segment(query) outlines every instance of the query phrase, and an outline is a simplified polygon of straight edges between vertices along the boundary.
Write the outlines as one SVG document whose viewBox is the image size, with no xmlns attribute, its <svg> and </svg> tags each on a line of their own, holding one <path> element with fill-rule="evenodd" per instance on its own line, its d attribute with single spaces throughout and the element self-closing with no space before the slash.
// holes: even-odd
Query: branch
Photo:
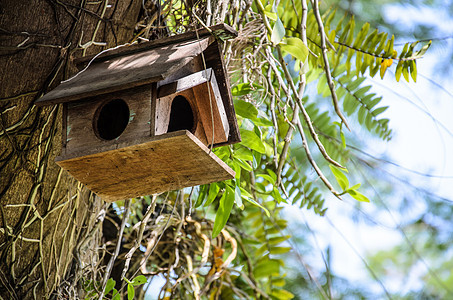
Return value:
<svg viewBox="0 0 453 300">
<path fill-rule="evenodd" d="M 349 126 L 339 107 L 338 100 L 335 90 L 335 86 L 332 80 L 329 63 L 327 55 L 326 41 L 327 39 L 325 34 L 324 29 L 323 23 L 319 11 L 318 0 L 313 0 L 312 4 L 316 20 L 318 24 L 318 28 L 321 39 L 321 43 L 322 55 L 324 63 L 325 72 L 329 88 L 330 88 L 332 99 L 336 113 L 340 118 L 347 128 L 350 130 Z"/>
</svg>

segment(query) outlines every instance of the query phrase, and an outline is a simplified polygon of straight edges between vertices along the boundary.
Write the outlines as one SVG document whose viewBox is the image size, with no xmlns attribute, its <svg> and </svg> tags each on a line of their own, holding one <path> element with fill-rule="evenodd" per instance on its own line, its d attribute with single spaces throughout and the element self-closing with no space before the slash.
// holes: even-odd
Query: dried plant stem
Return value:
<svg viewBox="0 0 453 300">
<path fill-rule="evenodd" d="M 325 74 L 331 94 L 334 107 L 336 113 L 348 129 L 350 130 L 349 126 L 339 107 L 338 98 L 335 90 L 335 86 L 333 82 L 328 59 L 327 54 L 326 40 L 327 40 L 325 32 L 323 23 L 320 15 L 319 10 L 318 0 L 313 0 L 312 5 L 317 23 L 319 32 L 321 39 L 321 45 L 322 55 L 324 63 Z"/>
<path fill-rule="evenodd" d="M 130 212 L 131 206 L 131 201 L 132 200 L 128 199 L 125 202 L 124 207 L 125 205 L 125 210 L 123 214 L 123 218 L 118 236 L 117 243 L 114 253 L 110 259 L 105 271 L 100 295 L 99 300 L 102 300 L 104 295 L 104 291 L 108 280 L 110 276 L 115 261 L 119 253 L 123 236 L 124 229 Z"/>
<path fill-rule="evenodd" d="M 281 65 L 285 74 L 287 80 L 290 84 L 291 88 L 292 89 L 296 99 L 296 103 L 298 104 L 301 111 L 304 119 L 308 127 L 311 136 L 317 145 L 319 150 L 325 159 L 330 163 L 340 168 L 346 168 L 331 158 L 328 154 L 318 136 L 313 126 L 311 119 L 302 102 L 302 98 L 300 98 L 292 79 L 290 74 L 286 66 L 280 47 L 276 47 L 278 52 Z"/>
<path fill-rule="evenodd" d="M 222 229 L 221 233 L 226 241 L 228 241 L 231 245 L 232 252 L 230 254 L 227 258 L 219 268 L 219 270 L 211 276 L 207 278 L 206 279 L 204 286 L 200 293 L 200 295 L 202 295 L 206 293 L 211 283 L 221 277 L 221 276 L 225 271 L 228 266 L 236 256 L 237 254 L 237 243 L 236 239 L 233 238 L 226 229 Z"/>
<path fill-rule="evenodd" d="M 306 137 L 305 136 L 301 122 L 297 122 L 297 124 L 302 141 L 302 145 L 306 153 L 307 157 L 307 158 L 314 169 L 325 186 L 329 189 L 331 193 L 337 197 L 338 199 L 342 200 L 340 195 L 333 187 L 317 165 L 311 154 Z"/>
<path fill-rule="evenodd" d="M 149 205 L 145 214 L 142 220 L 139 224 L 140 224 L 138 235 L 134 245 L 128 252 L 125 257 L 126 259 L 124 267 L 122 271 L 121 279 L 122 278 L 126 275 L 126 273 L 129 268 L 130 262 L 136 250 L 140 247 L 144 232 L 147 224 L 151 216 L 155 209 L 157 201 L 157 194 L 152 195 L 152 201 L 150 205 Z"/>
</svg>

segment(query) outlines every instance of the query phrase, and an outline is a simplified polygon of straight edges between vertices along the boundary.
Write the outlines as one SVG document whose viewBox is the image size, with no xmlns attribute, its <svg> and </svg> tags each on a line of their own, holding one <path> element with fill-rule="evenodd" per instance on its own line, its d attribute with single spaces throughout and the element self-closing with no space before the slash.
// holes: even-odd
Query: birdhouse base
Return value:
<svg viewBox="0 0 453 300">
<path fill-rule="evenodd" d="M 235 177 L 235 172 L 214 154 L 189 131 L 183 130 L 135 141 L 133 145 L 124 145 L 118 144 L 118 148 L 109 150 L 101 149 L 96 153 L 76 157 L 77 153 L 66 156 L 57 157 L 57 164 L 67 171 L 74 177 L 107 202 L 111 202 L 139 196 L 148 195 L 193 186 L 231 179 Z"/>
</svg>

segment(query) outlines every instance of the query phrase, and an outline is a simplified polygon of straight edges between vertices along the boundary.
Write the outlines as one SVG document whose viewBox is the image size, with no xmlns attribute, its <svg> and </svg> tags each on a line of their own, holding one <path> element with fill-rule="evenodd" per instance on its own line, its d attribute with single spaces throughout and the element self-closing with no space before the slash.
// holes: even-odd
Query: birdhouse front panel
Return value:
<svg viewBox="0 0 453 300">
<path fill-rule="evenodd" d="M 156 84 L 151 84 L 140 87 L 89 98 L 81 101 L 66 103 L 67 107 L 66 134 L 63 138 L 64 142 L 62 155 L 69 155 L 75 153 L 91 153 L 98 148 L 116 148 L 119 143 L 130 142 L 142 138 L 151 136 L 150 122 L 151 114 L 152 94 L 155 89 Z"/>
</svg>

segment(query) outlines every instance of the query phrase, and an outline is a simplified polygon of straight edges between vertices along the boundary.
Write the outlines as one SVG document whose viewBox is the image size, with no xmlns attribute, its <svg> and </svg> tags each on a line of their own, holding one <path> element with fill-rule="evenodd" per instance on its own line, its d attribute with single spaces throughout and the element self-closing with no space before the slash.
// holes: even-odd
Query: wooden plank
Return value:
<svg viewBox="0 0 453 300">
<path fill-rule="evenodd" d="M 72 101 L 84 98 L 112 92 L 156 82 L 164 79 L 180 69 L 207 48 L 210 42 L 210 38 L 208 37 L 200 40 L 184 42 L 120 57 L 105 61 L 91 64 L 87 69 L 68 80 L 63 82 L 56 88 L 39 99 L 34 103 L 38 106 L 48 105 Z"/>
<path fill-rule="evenodd" d="M 219 43 L 215 42 L 208 46 L 208 48 L 204 51 L 204 55 L 207 68 L 212 68 L 215 73 L 225 110 L 228 119 L 229 127 L 229 133 L 228 142 L 222 143 L 215 145 L 216 147 L 240 142 L 241 140 L 231 93 L 229 77 L 224 62 L 223 56 L 220 47 Z"/>
<path fill-rule="evenodd" d="M 183 77 L 180 77 L 173 81 L 165 84 L 158 83 L 158 98 L 164 97 L 193 87 L 200 84 L 208 82 L 214 76 L 213 70 L 210 68 L 206 70 L 202 70 L 198 72 L 194 72 Z"/>
<path fill-rule="evenodd" d="M 234 178 L 235 172 L 215 155 L 193 135 L 187 131 L 178 131 L 159 136 L 141 139 L 139 143 L 108 151 L 80 157 L 63 157 L 57 158 L 57 164 L 66 170 L 77 179 L 106 201 L 110 202 L 118 200 L 167 191 Z"/>
<path fill-rule="evenodd" d="M 68 115 L 67 108 L 67 104 L 63 104 L 62 121 L 62 147 L 65 148 L 67 143 L 67 125 Z"/>
<path fill-rule="evenodd" d="M 223 105 L 221 97 L 216 84 L 211 84 L 211 82 L 207 82 L 193 87 L 193 91 L 196 101 L 200 118 L 204 128 L 208 143 L 208 145 L 222 143 L 228 141 L 229 126 L 226 114 Z M 214 134 L 214 140 L 213 137 L 213 132 Z M 215 77 L 213 79 L 215 82 Z"/>
<path fill-rule="evenodd" d="M 195 40 L 199 38 L 204 38 L 212 35 L 221 39 L 222 40 L 228 40 L 237 37 L 238 33 L 230 26 L 226 24 L 219 24 L 209 27 L 211 33 L 205 28 L 194 31 L 189 31 L 185 33 L 168 37 L 157 39 L 152 41 L 139 43 L 118 48 L 103 53 L 97 56 L 95 60 L 96 62 L 112 59 L 120 56 L 132 54 L 156 48 L 190 40 Z M 90 62 L 95 56 L 94 55 L 84 57 L 75 59 L 74 63 L 78 65 Z"/>
</svg>

